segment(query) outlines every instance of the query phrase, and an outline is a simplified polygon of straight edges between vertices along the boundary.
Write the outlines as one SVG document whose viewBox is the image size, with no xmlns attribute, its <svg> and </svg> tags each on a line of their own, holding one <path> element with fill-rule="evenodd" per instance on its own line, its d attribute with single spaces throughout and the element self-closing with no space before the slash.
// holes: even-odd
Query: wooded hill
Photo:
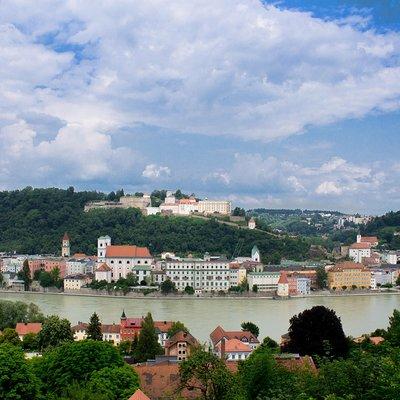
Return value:
<svg viewBox="0 0 400 400">
<path fill-rule="evenodd" d="M 213 254 L 224 254 L 228 257 L 250 255 L 251 249 L 255 244 L 259 247 L 265 262 L 277 263 L 282 257 L 300 260 L 307 258 L 309 246 L 302 238 L 276 237 L 264 232 L 247 230 L 221 224 L 213 220 L 205 220 L 187 217 L 161 216 L 143 216 L 138 209 L 125 209 L 94 210 L 87 213 L 83 212 L 84 203 L 93 200 L 104 199 L 106 195 L 98 192 L 75 192 L 73 188 L 65 190 L 53 188 L 45 189 L 34 189 L 29 187 L 22 190 L 0 192 L 0 251 L 13 251 L 30 254 L 59 254 L 61 238 L 66 231 L 70 235 L 72 252 L 84 252 L 88 254 L 96 254 L 97 236 L 106 235 L 111 236 L 114 244 L 128 243 L 148 247 L 154 255 L 164 251 L 173 251 L 181 255 L 191 252 L 195 255 L 200 255 L 207 251 Z"/>
</svg>

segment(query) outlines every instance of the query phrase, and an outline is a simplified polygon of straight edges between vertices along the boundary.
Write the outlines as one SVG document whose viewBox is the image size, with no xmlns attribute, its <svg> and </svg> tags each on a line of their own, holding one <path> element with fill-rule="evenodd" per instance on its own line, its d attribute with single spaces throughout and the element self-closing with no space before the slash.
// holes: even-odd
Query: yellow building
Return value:
<svg viewBox="0 0 400 400">
<path fill-rule="evenodd" d="M 353 287 L 365 289 L 371 287 L 371 272 L 361 264 L 353 262 L 347 262 L 339 263 L 328 271 L 328 283 L 329 289 L 334 290 L 341 290 L 352 289 Z"/>
</svg>

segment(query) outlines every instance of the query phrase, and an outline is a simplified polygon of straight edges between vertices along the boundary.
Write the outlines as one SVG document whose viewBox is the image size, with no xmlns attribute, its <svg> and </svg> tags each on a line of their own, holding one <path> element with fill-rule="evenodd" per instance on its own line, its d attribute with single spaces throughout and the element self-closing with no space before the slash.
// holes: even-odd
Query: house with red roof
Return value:
<svg viewBox="0 0 400 400">
<path fill-rule="evenodd" d="M 106 263 L 109 268 L 111 268 L 111 275 L 110 282 L 116 281 L 120 278 L 125 278 L 130 272 L 138 276 L 139 282 L 143 280 L 150 279 L 151 271 L 151 266 L 154 262 L 154 259 L 147 247 L 141 247 L 134 245 L 112 245 L 110 236 L 105 236 L 98 238 L 98 264 L 99 266 Z"/>
<path fill-rule="evenodd" d="M 150 400 L 150 398 L 146 395 L 139 389 L 135 390 L 137 391 L 127 400 Z"/>
<path fill-rule="evenodd" d="M 223 338 L 215 347 L 215 354 L 222 359 L 228 361 L 236 361 L 245 360 L 253 351 L 249 344 L 245 343 L 240 340 L 235 338 L 226 340 Z"/>
<path fill-rule="evenodd" d="M 191 353 L 193 349 L 199 345 L 198 341 L 189 333 L 183 331 L 179 331 L 166 341 L 165 346 L 165 356 L 176 356 L 178 361 L 182 361 L 186 360 Z"/>
<path fill-rule="evenodd" d="M 252 351 L 259 346 L 260 343 L 257 337 L 248 331 L 225 331 L 220 325 L 211 332 L 210 336 L 211 342 L 213 346 L 214 351 L 216 354 L 220 353 L 220 344 L 223 339 L 226 342 L 232 339 L 236 339 L 245 344 L 248 345 L 251 350 Z"/>
<path fill-rule="evenodd" d="M 24 337 L 27 334 L 37 334 L 41 331 L 42 327 L 42 323 L 26 323 L 22 322 L 16 324 L 16 328 L 15 329 L 21 341 Z"/>
<path fill-rule="evenodd" d="M 103 337 L 103 341 L 111 342 L 116 345 L 121 342 L 121 336 L 120 332 L 121 328 L 119 324 L 101 324 L 101 330 Z M 78 322 L 79 323 L 71 328 L 74 336 L 74 340 L 79 341 L 87 338 L 86 330 L 87 332 L 88 323 Z"/>
</svg>

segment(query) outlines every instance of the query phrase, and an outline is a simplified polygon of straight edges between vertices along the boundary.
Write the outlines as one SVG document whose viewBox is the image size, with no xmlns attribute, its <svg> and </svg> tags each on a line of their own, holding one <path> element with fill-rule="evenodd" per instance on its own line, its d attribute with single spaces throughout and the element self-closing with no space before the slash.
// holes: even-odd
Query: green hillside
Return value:
<svg viewBox="0 0 400 400">
<path fill-rule="evenodd" d="M 362 234 L 367 235 L 377 235 L 380 240 L 380 243 L 384 245 L 391 249 L 400 249 L 400 211 L 395 212 L 390 212 L 380 217 L 376 217 L 365 226 L 362 230 Z"/>
<path fill-rule="evenodd" d="M 232 255 L 249 255 L 254 243 L 258 246 L 266 262 L 278 262 L 281 257 L 301 260 L 307 258 L 309 246 L 304 240 L 285 237 L 275 237 L 264 232 L 247 230 L 221 224 L 211 220 L 184 217 L 144 216 L 137 209 L 119 210 L 94 210 L 88 213 L 83 213 L 83 206 L 88 200 L 103 199 L 106 195 L 96 192 L 75 192 L 72 187 L 67 190 L 55 189 L 37 189 L 28 188 L 18 191 L 0 192 L 0 251 L 14 251 L 31 254 L 42 253 L 59 253 L 61 236 L 67 231 L 71 239 L 72 252 L 84 252 L 88 254 L 95 254 L 97 237 L 106 234 L 111 236 L 115 244 L 128 243 L 146 246 L 155 254 L 168 250 L 181 254 L 189 252 L 200 255 L 205 252 Z"/>
</svg>

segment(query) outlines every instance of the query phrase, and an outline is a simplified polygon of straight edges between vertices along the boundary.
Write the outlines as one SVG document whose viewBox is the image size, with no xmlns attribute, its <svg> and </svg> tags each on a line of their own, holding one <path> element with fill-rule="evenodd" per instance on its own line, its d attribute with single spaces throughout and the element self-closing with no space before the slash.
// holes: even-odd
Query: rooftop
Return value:
<svg viewBox="0 0 400 400">
<path fill-rule="evenodd" d="M 33 333 L 36 334 L 40 332 L 42 328 L 42 324 L 40 323 L 25 323 L 21 322 L 23 323 L 17 323 L 15 329 L 17 333 L 19 336 L 23 336 L 29 333 Z"/>
<path fill-rule="evenodd" d="M 150 258 L 151 256 L 149 249 L 146 247 L 140 247 L 133 245 L 110 245 L 112 246 L 107 246 L 106 251 L 106 257 L 111 258 L 115 257 L 116 258 Z"/>
</svg>

